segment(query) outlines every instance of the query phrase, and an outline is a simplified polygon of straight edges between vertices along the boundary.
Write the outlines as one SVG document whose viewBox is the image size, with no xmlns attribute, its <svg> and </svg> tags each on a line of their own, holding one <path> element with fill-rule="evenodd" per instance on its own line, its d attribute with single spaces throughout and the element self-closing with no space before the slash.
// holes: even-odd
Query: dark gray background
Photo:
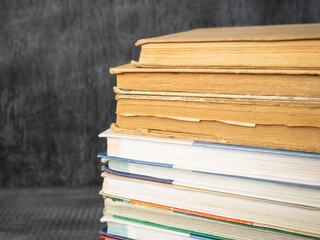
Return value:
<svg viewBox="0 0 320 240">
<path fill-rule="evenodd" d="M 34 1 L 2 0 L 0 8 L 0 26 L 1 30 L 0 43 L 0 100 L 0 187 L 65 186 L 95 185 L 101 183 L 99 161 L 95 156 L 106 147 L 105 141 L 97 137 L 98 133 L 108 128 L 111 122 L 115 121 L 115 109 L 116 105 L 112 88 L 116 83 L 116 79 L 107 72 L 109 67 L 127 63 L 133 59 L 138 59 L 140 49 L 133 46 L 135 41 L 141 38 L 156 36 L 201 27 L 255 25 L 320 22 L 320 1 L 285 0 L 281 1 L 264 0 L 235 0 L 231 1 L 187 0 L 146 0 L 132 1 L 117 0 L 113 1 L 91 0 L 86 1 L 72 0 L 40 0 Z"/>
</svg>

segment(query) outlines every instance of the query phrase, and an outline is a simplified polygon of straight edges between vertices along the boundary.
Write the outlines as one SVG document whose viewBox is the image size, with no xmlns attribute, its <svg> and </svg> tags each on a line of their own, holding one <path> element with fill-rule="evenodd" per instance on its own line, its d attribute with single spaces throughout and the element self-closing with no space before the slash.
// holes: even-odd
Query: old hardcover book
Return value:
<svg viewBox="0 0 320 240">
<path fill-rule="evenodd" d="M 219 121 L 210 121 L 206 120 L 197 122 L 187 121 L 150 116 L 126 116 L 118 115 L 116 124 L 111 125 L 111 130 L 123 133 L 162 137 L 167 137 L 188 140 L 220 143 L 277 149 L 320 153 L 320 128 L 310 127 L 290 127 L 283 125 L 260 125 L 258 124 L 253 127 L 242 126 L 226 123 Z"/>
<path fill-rule="evenodd" d="M 167 93 L 161 95 L 134 92 L 130 91 L 122 91 L 117 97 L 117 123 L 113 127 L 115 131 L 123 131 L 127 133 L 140 134 L 153 136 L 168 137 L 168 132 L 172 137 L 195 141 L 204 141 L 258 147 L 320 153 L 320 125 L 319 98 L 294 100 L 290 98 L 262 97 L 258 98 L 234 96 L 222 97 L 171 96 Z"/>
<path fill-rule="evenodd" d="M 143 91 L 160 92 L 183 93 L 190 93 L 210 96 L 220 94 L 231 94 L 256 96 L 279 96 L 302 97 L 310 97 L 308 98 L 320 97 L 320 70 L 293 70 L 288 69 L 284 70 L 274 69 L 270 70 L 262 69 L 200 69 L 195 68 L 191 69 L 187 68 L 178 69 L 170 68 L 166 69 L 158 68 L 140 68 L 136 67 L 132 64 L 127 64 L 121 66 L 109 69 L 112 74 L 117 74 L 117 87 L 122 90 Z"/>
<path fill-rule="evenodd" d="M 281 25 L 259 26 L 213 28 L 194 29 L 189 31 L 140 40 L 135 44 L 142 47 L 139 61 L 136 65 L 142 67 L 192 67 L 209 68 L 213 67 L 224 68 L 250 68 L 283 69 L 320 69 L 320 62 L 316 60 L 320 58 L 320 24 L 298 24 L 294 25 Z"/>
<path fill-rule="evenodd" d="M 194 122 L 199 122 L 203 120 L 214 121 L 218 121 L 235 125 L 254 127 L 259 124 L 264 125 L 281 125 L 295 127 L 315 127 L 320 128 L 320 98 L 312 100 L 297 100 L 285 99 L 255 98 L 234 96 L 224 97 L 199 97 L 179 96 L 157 95 L 157 93 L 152 93 L 149 95 L 125 94 L 117 94 L 116 98 L 118 101 L 116 114 L 124 116 L 151 116 Z"/>
</svg>

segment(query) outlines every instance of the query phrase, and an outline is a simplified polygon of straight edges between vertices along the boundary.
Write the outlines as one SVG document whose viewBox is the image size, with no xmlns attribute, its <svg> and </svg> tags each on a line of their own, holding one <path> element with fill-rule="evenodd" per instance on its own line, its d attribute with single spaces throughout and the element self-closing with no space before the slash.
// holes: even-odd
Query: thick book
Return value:
<svg viewBox="0 0 320 240">
<path fill-rule="evenodd" d="M 227 175 L 269 180 L 320 187 L 320 154 L 301 152 L 278 150 L 222 144 L 199 142 L 165 138 L 143 136 L 128 134 L 117 133 L 108 129 L 99 135 L 99 137 L 107 138 L 107 148 L 108 158 L 112 157 L 126 159 L 131 162 L 152 164 L 165 167 Z"/>
<path fill-rule="evenodd" d="M 140 226 L 148 229 L 149 226 L 155 227 L 159 230 L 171 230 L 177 234 L 178 233 L 184 234 L 195 237 L 198 236 L 213 239 L 245 239 L 249 240 L 258 239 L 312 239 L 312 237 L 274 229 L 257 227 L 241 224 L 237 224 L 205 217 L 200 217 L 190 214 L 181 213 L 155 206 L 132 203 L 125 200 L 106 197 L 105 200 L 105 204 L 104 217 L 100 220 L 105 221 L 110 218 L 128 221 L 134 223 L 140 224 Z M 127 230 L 117 232 L 125 236 L 124 232 L 131 232 Z M 144 232 L 142 228 L 141 230 L 142 234 Z"/>
<path fill-rule="evenodd" d="M 173 138 L 194 141 L 198 141 L 218 143 L 267 148 L 320 153 L 320 128 L 310 127 L 290 127 L 282 125 L 257 125 L 254 127 L 242 126 L 223 122 L 203 120 L 198 122 L 177 120 L 178 119 L 165 118 L 150 116 L 128 116 L 118 115 L 116 124 L 111 124 L 111 130 L 122 133 L 161 137 L 164 138 Z"/>
<path fill-rule="evenodd" d="M 320 222 L 320 210 L 316 208 L 306 208 L 255 200 L 248 198 L 243 198 L 231 196 L 227 194 L 220 194 L 197 190 L 185 187 L 178 187 L 173 185 L 157 183 L 149 181 L 123 177 L 105 173 L 103 173 L 104 181 L 103 180 L 102 194 L 114 197 L 139 202 L 144 205 L 144 202 L 159 205 L 165 208 L 200 216 L 207 217 L 237 223 L 269 228 L 316 237 L 320 237 L 319 226 Z"/>
<path fill-rule="evenodd" d="M 260 200 L 277 202 L 281 204 L 286 204 L 304 207 L 311 207 L 320 208 L 320 187 L 310 186 L 265 180 L 261 180 L 215 174 L 206 173 L 187 170 L 170 168 L 124 161 L 120 157 L 116 160 L 109 160 L 107 156 L 104 156 L 103 160 L 106 160 L 106 164 L 103 168 L 103 171 L 116 175 L 164 183 L 168 184 L 172 184 L 177 186 L 188 187 L 210 191 L 217 193 L 225 193 L 240 197 L 245 197 Z M 100 154 L 102 157 L 104 154 Z"/>
<path fill-rule="evenodd" d="M 123 129 L 149 132 L 153 131 L 179 133 L 187 134 L 191 137 L 205 136 L 210 141 L 220 141 L 232 144 L 281 149 L 297 151 L 320 152 L 320 98 L 310 99 L 296 100 L 288 98 L 287 99 L 257 98 L 233 96 L 225 97 L 205 97 L 183 96 L 157 95 L 157 93 L 150 92 L 150 94 L 143 93 L 137 94 L 130 91 L 123 91 L 115 97 L 118 101 L 117 108 L 117 127 Z"/>
<path fill-rule="evenodd" d="M 176 94 L 180 93 L 197 96 L 209 96 L 214 97 L 226 95 L 268 96 L 306 97 L 311 98 L 320 97 L 320 70 L 278 70 L 278 69 L 266 71 L 265 69 L 206 69 L 174 68 L 170 69 L 154 68 L 138 68 L 131 64 L 128 64 L 109 69 L 112 74 L 117 74 L 117 86 L 120 90 L 160 92 Z"/>
<path fill-rule="evenodd" d="M 211 97 L 180 95 L 170 95 L 170 93 L 163 94 L 156 92 L 142 92 L 120 91 L 115 87 L 117 103 L 116 115 L 129 116 L 150 116 L 194 122 L 206 121 L 218 121 L 235 125 L 254 127 L 257 125 L 282 125 L 290 127 L 309 127 L 320 128 L 320 98 L 304 99 L 281 98 L 268 96 L 255 97 L 249 96 L 227 96 Z"/>
<path fill-rule="evenodd" d="M 245 26 L 240 27 L 206 28 L 196 29 L 184 32 L 171 34 L 152 38 L 142 39 L 137 42 L 135 46 L 141 46 L 141 51 L 139 61 L 136 65 L 140 67 L 165 67 L 188 68 L 192 67 L 207 68 L 240 68 L 293 69 L 320 69 L 320 62 L 316 60 L 320 58 L 320 24 L 296 24 L 294 25 Z"/>
</svg>

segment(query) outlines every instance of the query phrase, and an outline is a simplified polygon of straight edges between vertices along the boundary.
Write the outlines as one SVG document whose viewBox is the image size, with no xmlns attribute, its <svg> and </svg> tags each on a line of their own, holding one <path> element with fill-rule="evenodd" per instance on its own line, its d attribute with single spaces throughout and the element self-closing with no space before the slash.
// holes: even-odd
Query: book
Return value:
<svg viewBox="0 0 320 240">
<path fill-rule="evenodd" d="M 282 204 L 286 204 L 295 205 L 303 207 L 311 207 L 320 208 L 320 187 L 302 185 L 279 182 L 267 180 L 261 180 L 230 176 L 215 174 L 163 167 L 145 164 L 141 164 L 119 160 L 109 160 L 106 155 L 106 164 L 103 168 L 103 171 L 116 175 L 164 183 L 184 187 L 188 187 L 210 191 L 217 193 L 225 193 L 240 197 L 245 197 L 259 200 L 272 201 Z"/>
<path fill-rule="evenodd" d="M 171 34 L 158 37 L 142 39 L 137 42 L 135 46 L 141 46 L 141 51 L 139 61 L 136 65 L 140 67 L 159 67 L 190 68 L 194 67 L 205 68 L 215 67 L 222 68 L 254 68 L 297 69 L 319 69 L 320 63 L 316 59 L 320 59 L 320 24 L 293 24 L 291 25 L 247 26 L 240 27 L 208 28 L 196 29 L 184 32 Z"/>
<path fill-rule="evenodd" d="M 172 230 L 173 232 L 208 238 L 217 239 L 288 239 L 312 239 L 312 237 L 268 228 L 263 228 L 217 220 L 204 217 L 199 217 L 194 215 L 177 212 L 159 207 L 140 204 L 133 204 L 125 200 L 106 197 L 105 200 L 105 204 L 104 217 L 100 220 L 106 221 L 112 218 L 139 224 L 145 227 L 156 227 L 158 231 L 168 230 Z M 126 232 L 130 232 L 133 230 L 123 227 L 123 231 L 116 232 L 122 236 L 127 236 Z M 145 232 L 142 228 L 140 232 Z"/>
<path fill-rule="evenodd" d="M 209 97 L 181 96 L 170 95 L 167 93 L 162 95 L 156 92 L 145 92 L 141 93 L 129 91 L 122 91 L 116 95 L 117 103 L 116 115 L 129 116 L 151 116 L 175 119 L 183 121 L 188 121 L 197 122 L 205 120 L 212 121 L 218 121 L 243 126 L 255 127 L 255 125 L 282 125 L 292 127 L 313 127 L 320 128 L 320 98 L 295 100 L 290 98 L 283 98 L 277 99 L 270 96 L 266 97 L 232 96 Z"/>
<path fill-rule="evenodd" d="M 125 238 L 124 238 L 120 236 L 110 234 L 106 233 L 107 231 L 107 227 L 103 229 L 102 228 L 101 232 L 105 233 L 101 235 L 100 238 L 101 239 L 116 240 L 131 240 L 133 239 Z"/>
<path fill-rule="evenodd" d="M 300 151 L 320 152 L 320 103 L 319 98 L 298 100 L 286 99 L 255 98 L 234 96 L 224 97 L 171 96 L 167 94 L 160 95 L 150 92 L 147 94 L 128 91 L 122 91 L 115 97 L 118 101 L 117 108 L 117 112 L 118 118 L 116 123 L 118 128 L 130 130 L 145 130 L 146 133 L 152 130 L 163 132 L 182 133 L 187 134 L 191 137 L 197 137 L 202 135 L 206 135 L 207 141 L 224 141 L 231 144 L 259 147 L 279 148 L 287 150 Z"/>
<path fill-rule="evenodd" d="M 102 194 L 108 196 L 135 201 L 142 204 L 146 203 L 159 205 L 163 208 L 174 210 L 200 216 L 223 220 L 225 221 L 250 225 L 271 228 L 294 233 L 319 237 L 320 210 L 313 208 L 305 208 L 269 202 L 253 200 L 254 199 L 236 197 L 225 194 L 216 194 L 185 187 L 186 188 L 177 187 L 173 185 L 157 183 L 149 181 L 123 177 L 105 173 L 103 173 L 104 181 L 103 180 Z"/>
<path fill-rule="evenodd" d="M 183 140 L 162 138 L 118 133 L 109 129 L 98 135 L 107 139 L 107 155 L 109 159 L 113 157 L 118 158 L 137 163 L 153 164 L 158 166 L 211 173 L 260 179 L 314 186 L 320 186 L 320 154 L 313 153 L 278 150 L 222 144 L 188 141 Z M 101 156 L 106 158 L 106 155 Z"/>
<path fill-rule="evenodd" d="M 183 121 L 174 119 L 149 116 L 128 116 L 118 115 L 116 124 L 111 124 L 111 130 L 122 133 L 161 137 L 165 138 L 170 137 L 186 140 L 219 143 L 257 147 L 288 150 L 295 151 L 300 151 L 320 153 L 320 128 L 310 127 L 290 127 L 282 125 L 272 125 L 268 126 L 262 125 L 257 125 L 254 127 L 241 126 L 233 124 L 216 121 L 211 121 L 205 120 L 197 122 L 189 121 Z"/>
<path fill-rule="evenodd" d="M 214 238 L 208 238 L 191 234 L 185 232 L 181 232 L 173 230 L 169 228 L 165 228 L 157 226 L 154 224 L 144 224 L 140 222 L 136 221 L 131 221 L 115 217 L 111 215 L 106 215 L 100 220 L 107 223 L 107 227 L 101 230 L 101 233 L 108 237 L 112 236 L 114 238 L 124 240 L 151 240 L 149 239 L 161 240 L 165 239 L 172 240 L 187 240 L 196 238 L 206 240 L 211 240 Z"/>
<path fill-rule="evenodd" d="M 121 90 L 139 91 L 145 93 L 146 91 L 153 92 L 161 92 L 175 94 L 180 93 L 198 96 L 211 96 L 236 95 L 259 96 L 280 96 L 320 98 L 320 70 L 307 71 L 301 70 L 293 70 L 289 69 L 283 70 L 276 69 L 267 71 L 264 69 L 220 69 L 180 68 L 182 69 L 172 68 L 165 69 L 159 68 L 140 68 L 136 67 L 132 64 L 128 64 L 109 69 L 112 74 L 117 74 L 117 88 Z"/>
</svg>

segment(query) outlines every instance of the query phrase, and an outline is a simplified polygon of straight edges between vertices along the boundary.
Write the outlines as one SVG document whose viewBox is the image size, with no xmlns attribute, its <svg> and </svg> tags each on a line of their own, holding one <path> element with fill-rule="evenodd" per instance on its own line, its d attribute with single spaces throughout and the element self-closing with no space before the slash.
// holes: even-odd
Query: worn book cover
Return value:
<svg viewBox="0 0 320 240">
<path fill-rule="evenodd" d="M 135 45 L 142 46 L 139 61 L 134 64 L 139 67 L 169 67 L 188 68 L 192 67 L 207 68 L 250 68 L 283 69 L 319 69 L 320 62 L 315 59 L 320 59 L 320 24 L 297 24 L 293 25 L 246 26 L 238 27 L 214 28 L 205 28 L 151 38 L 139 40 Z"/>
</svg>

